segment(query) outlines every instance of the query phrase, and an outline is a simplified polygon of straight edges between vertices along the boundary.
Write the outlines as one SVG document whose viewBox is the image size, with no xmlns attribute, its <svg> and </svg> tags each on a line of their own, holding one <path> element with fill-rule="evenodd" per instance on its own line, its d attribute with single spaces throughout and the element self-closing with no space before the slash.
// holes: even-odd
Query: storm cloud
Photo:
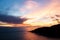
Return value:
<svg viewBox="0 0 60 40">
<path fill-rule="evenodd" d="M 14 23 L 17 24 L 22 23 L 27 19 L 22 19 L 19 17 L 17 17 L 5 15 L 0 14 L 0 21 L 10 23 Z"/>
</svg>

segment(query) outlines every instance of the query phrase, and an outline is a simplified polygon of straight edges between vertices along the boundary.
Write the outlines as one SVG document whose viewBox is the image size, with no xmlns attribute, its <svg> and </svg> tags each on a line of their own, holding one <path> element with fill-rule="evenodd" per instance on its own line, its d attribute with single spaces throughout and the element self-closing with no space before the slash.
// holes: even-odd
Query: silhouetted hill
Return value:
<svg viewBox="0 0 60 40">
<path fill-rule="evenodd" d="M 36 33 L 36 34 L 45 36 L 53 38 L 60 38 L 60 24 L 56 25 L 55 25 L 51 27 L 47 27 L 39 28 L 35 30 L 34 30 L 30 32 Z"/>
</svg>

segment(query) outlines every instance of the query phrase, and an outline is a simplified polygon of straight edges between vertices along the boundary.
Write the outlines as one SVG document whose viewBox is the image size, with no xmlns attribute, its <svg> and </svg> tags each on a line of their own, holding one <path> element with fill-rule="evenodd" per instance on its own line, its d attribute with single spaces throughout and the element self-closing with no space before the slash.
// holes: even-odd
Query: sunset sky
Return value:
<svg viewBox="0 0 60 40">
<path fill-rule="evenodd" d="M 60 20 L 60 0 L 0 0 L 0 14 L 5 15 L 11 16 L 18 17 L 23 19 L 24 18 L 28 19 L 22 23 L 25 24 L 29 24 L 35 26 L 49 26 L 54 25 L 59 23 L 56 21 L 57 18 L 59 22 Z M 1 18 L 1 17 L 0 16 L 0 18 Z M 4 20 L 5 20 L 5 19 L 4 18 Z"/>
<path fill-rule="evenodd" d="M 29 14 L 26 12 L 33 10 L 33 8 L 31 7 L 37 6 L 41 7 L 42 8 L 46 5 L 50 3 L 52 1 L 50 0 L 0 0 L 0 11 L 7 12 L 9 13 L 5 15 L 7 15 L 20 16 L 27 14 Z M 28 6 L 31 6 L 30 10 L 28 7 Z M 30 5 L 30 4 L 31 4 L 32 5 Z M 34 9 L 35 9 L 35 8 L 34 7 Z M 22 13 L 22 11 L 23 11 L 23 12 Z"/>
</svg>

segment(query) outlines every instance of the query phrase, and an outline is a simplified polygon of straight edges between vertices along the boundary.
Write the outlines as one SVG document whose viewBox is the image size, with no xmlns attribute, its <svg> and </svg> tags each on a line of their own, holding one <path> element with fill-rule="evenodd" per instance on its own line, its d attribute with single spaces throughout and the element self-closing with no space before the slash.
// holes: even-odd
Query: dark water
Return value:
<svg viewBox="0 0 60 40">
<path fill-rule="evenodd" d="M 10 28 L 0 27 L 0 40 L 60 40 L 60 39 L 52 38 L 45 37 L 40 35 L 35 34 L 35 33 L 23 31 L 25 30 L 22 28 Z"/>
</svg>

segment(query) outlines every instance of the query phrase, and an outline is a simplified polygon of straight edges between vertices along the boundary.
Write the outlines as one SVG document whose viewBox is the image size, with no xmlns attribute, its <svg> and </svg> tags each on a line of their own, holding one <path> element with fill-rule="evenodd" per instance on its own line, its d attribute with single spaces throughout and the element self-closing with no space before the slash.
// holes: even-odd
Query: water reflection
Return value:
<svg viewBox="0 0 60 40">
<path fill-rule="evenodd" d="M 58 39 L 53 39 L 49 38 L 39 35 L 29 32 L 23 31 L 22 32 L 23 28 L 0 28 L 0 40 L 60 40 Z"/>
<path fill-rule="evenodd" d="M 24 37 L 25 40 L 47 40 L 47 37 L 39 36 L 33 33 L 29 32 L 25 32 Z"/>
</svg>

